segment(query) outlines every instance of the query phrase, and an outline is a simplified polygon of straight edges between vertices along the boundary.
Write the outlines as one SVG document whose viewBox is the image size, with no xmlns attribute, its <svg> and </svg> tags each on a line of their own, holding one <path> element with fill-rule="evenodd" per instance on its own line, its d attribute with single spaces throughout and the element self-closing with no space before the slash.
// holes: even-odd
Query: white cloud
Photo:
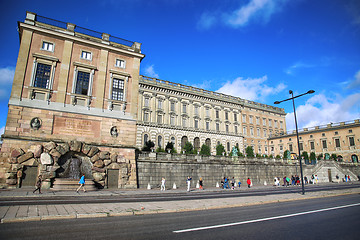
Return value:
<svg viewBox="0 0 360 240">
<path fill-rule="evenodd" d="M 4 68 L 0 68 L 0 85 L 8 85 L 12 84 L 13 79 L 15 70 L 15 68 L 11 67 L 6 67 Z"/>
<path fill-rule="evenodd" d="M 360 69 L 355 75 L 353 80 L 351 81 L 347 87 L 347 88 L 352 89 L 354 89 L 360 87 Z"/>
<path fill-rule="evenodd" d="M 261 20 L 265 22 L 269 21 L 270 18 L 273 14 L 281 9 L 283 5 L 288 0 L 250 0 L 247 4 L 242 6 L 238 9 L 234 11 L 230 14 L 226 15 L 224 19 L 226 23 L 234 27 L 241 27 L 247 25 L 250 21 L 255 20 Z"/>
<path fill-rule="evenodd" d="M 157 78 L 159 78 L 159 75 L 155 72 L 154 67 L 154 65 L 150 65 L 152 66 L 147 66 L 149 67 L 145 68 L 145 74 L 150 77 Z"/>
<path fill-rule="evenodd" d="M 303 68 L 311 68 L 315 66 L 313 65 L 304 63 L 300 61 L 296 63 L 295 63 L 286 69 L 285 68 L 285 73 L 289 75 L 293 75 L 294 74 L 296 70 Z"/>
<path fill-rule="evenodd" d="M 210 28 L 214 25 L 215 25 L 217 20 L 217 16 L 214 14 L 208 13 L 210 12 L 206 12 L 202 14 L 199 21 L 198 22 L 197 27 L 200 29 L 205 29 L 205 30 Z"/>
<path fill-rule="evenodd" d="M 267 96 L 276 94 L 280 92 L 286 88 L 286 85 L 281 83 L 274 87 L 270 87 L 264 83 L 267 81 L 267 76 L 264 76 L 260 78 L 250 78 L 244 79 L 240 77 L 231 82 L 229 80 L 226 84 L 216 91 L 219 92 L 230 95 L 240 97 L 244 99 L 251 100 L 260 100 L 264 101 Z"/>
<path fill-rule="evenodd" d="M 338 97 L 332 98 L 323 94 L 319 94 L 312 97 L 303 105 L 297 106 L 296 111 L 298 125 L 299 129 L 306 127 L 311 127 L 328 124 L 329 123 L 335 123 L 344 121 L 348 121 L 360 118 L 360 93 L 356 93 L 348 96 L 345 98 Z M 292 112 L 287 114 L 286 118 L 287 126 L 287 130 L 295 130 L 294 113 Z"/>
</svg>

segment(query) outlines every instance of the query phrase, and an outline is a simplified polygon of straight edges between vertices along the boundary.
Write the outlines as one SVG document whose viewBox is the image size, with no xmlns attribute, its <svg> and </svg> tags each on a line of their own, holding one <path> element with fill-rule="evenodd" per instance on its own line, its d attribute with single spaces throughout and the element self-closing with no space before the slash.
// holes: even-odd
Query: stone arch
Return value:
<svg viewBox="0 0 360 240">
<path fill-rule="evenodd" d="M 181 149 L 184 149 L 186 142 L 188 142 L 188 137 L 187 136 L 183 136 L 181 139 Z"/>
<path fill-rule="evenodd" d="M 194 149 L 196 152 L 200 150 L 200 138 L 199 137 L 195 137 L 194 140 Z"/>
<path fill-rule="evenodd" d="M 358 160 L 358 156 L 356 154 L 352 154 L 354 155 L 351 155 L 351 159 L 353 163 L 358 163 L 359 161 Z"/>
</svg>

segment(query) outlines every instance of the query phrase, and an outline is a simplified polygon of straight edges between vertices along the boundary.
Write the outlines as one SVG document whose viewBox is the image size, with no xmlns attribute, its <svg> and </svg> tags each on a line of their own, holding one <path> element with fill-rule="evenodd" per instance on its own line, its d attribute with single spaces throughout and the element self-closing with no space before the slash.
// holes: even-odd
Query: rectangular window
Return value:
<svg viewBox="0 0 360 240">
<path fill-rule="evenodd" d="M 283 145 L 279 146 L 280 151 L 284 150 L 283 149 L 283 146 L 281 146 Z"/>
<path fill-rule="evenodd" d="M 42 48 L 40 49 L 53 52 L 54 50 L 54 44 L 52 43 L 47 42 L 43 41 Z"/>
<path fill-rule="evenodd" d="M 218 120 L 219 116 L 219 112 L 220 111 L 216 110 L 216 117 Z"/>
<path fill-rule="evenodd" d="M 149 113 L 148 112 L 144 112 L 144 122 L 148 122 L 149 120 Z"/>
<path fill-rule="evenodd" d="M 171 111 L 175 111 L 175 102 L 171 102 Z"/>
<path fill-rule="evenodd" d="M 226 131 L 228 134 L 229 130 L 229 125 L 226 125 Z"/>
<path fill-rule="evenodd" d="M 246 127 L 243 127 L 243 135 L 247 135 L 247 131 Z"/>
<path fill-rule="evenodd" d="M 115 67 L 116 65 L 116 67 L 125 68 L 125 61 L 120 59 L 116 59 Z"/>
<path fill-rule="evenodd" d="M 209 117 L 210 117 L 210 109 L 208 108 L 206 108 L 206 116 Z"/>
<path fill-rule="evenodd" d="M 149 100 L 151 100 L 147 97 L 145 97 L 144 101 L 144 105 L 145 107 L 149 107 Z"/>
<path fill-rule="evenodd" d="M 242 122 L 245 123 L 246 123 L 246 116 L 247 115 L 243 114 Z"/>
<path fill-rule="evenodd" d="M 260 118 L 258 117 L 256 117 L 256 124 L 259 125 L 260 123 Z"/>
<path fill-rule="evenodd" d="M 289 144 L 289 151 L 292 152 L 293 152 L 293 148 L 292 144 Z"/>
<path fill-rule="evenodd" d="M 323 149 L 327 149 L 327 144 L 326 140 L 322 140 L 322 143 Z"/>
<path fill-rule="evenodd" d="M 269 121 L 269 127 L 272 127 L 272 120 L 271 119 L 267 120 Z"/>
<path fill-rule="evenodd" d="M 266 126 L 266 118 L 263 118 L 263 126 Z"/>
<path fill-rule="evenodd" d="M 40 63 L 37 63 L 37 67 L 36 72 L 34 83 L 34 87 L 45 88 L 49 88 L 49 84 L 51 72 L 51 65 L 44 64 Z"/>
<path fill-rule="evenodd" d="M 253 128 L 250 128 L 250 135 L 253 136 L 254 134 Z"/>
<path fill-rule="evenodd" d="M 277 124 L 277 120 L 274 120 L 274 127 L 277 128 L 278 127 Z"/>
<path fill-rule="evenodd" d="M 257 136 L 260 136 L 260 130 L 261 129 L 257 128 Z"/>
<path fill-rule="evenodd" d="M 335 146 L 336 148 L 340 148 L 340 139 L 335 139 Z"/>
<path fill-rule="evenodd" d="M 210 122 L 206 122 L 206 130 L 210 130 Z"/>
<path fill-rule="evenodd" d="M 160 114 L 158 114 L 157 121 L 158 124 L 162 124 L 162 115 Z"/>
<path fill-rule="evenodd" d="M 188 105 L 184 104 L 183 105 L 183 113 L 186 113 L 186 109 L 187 111 L 186 106 Z"/>
<path fill-rule="evenodd" d="M 199 107 L 198 106 L 194 106 L 195 114 L 195 115 L 199 115 Z"/>
<path fill-rule="evenodd" d="M 198 125 L 198 120 L 196 118 L 194 121 L 194 126 L 197 130 L 199 126 Z"/>
<path fill-rule="evenodd" d="M 170 116 L 170 123 L 171 125 L 175 125 L 175 117 L 174 116 Z"/>
<path fill-rule="evenodd" d="M 312 150 L 316 149 L 315 148 L 314 142 L 310 142 L 310 149 Z"/>
<path fill-rule="evenodd" d="M 283 123 L 284 122 L 280 121 L 280 128 L 283 129 Z"/>
<path fill-rule="evenodd" d="M 183 117 L 182 122 L 183 127 L 186 127 L 186 119 L 184 118 Z"/>
<path fill-rule="evenodd" d="M 237 122 L 237 115 L 238 114 L 234 113 L 234 121 Z"/>
<path fill-rule="evenodd" d="M 76 83 L 76 88 L 75 92 L 76 94 L 87 95 L 88 93 L 89 85 L 90 73 L 78 71 Z"/>
<path fill-rule="evenodd" d="M 238 134 L 238 128 L 239 127 L 235 126 L 234 127 L 235 134 Z"/>
<path fill-rule="evenodd" d="M 300 151 L 303 151 L 303 143 L 299 143 Z"/>
<path fill-rule="evenodd" d="M 225 112 L 225 120 L 228 120 L 228 112 Z"/>
<path fill-rule="evenodd" d="M 355 144 L 354 137 L 349 137 L 349 145 L 351 146 L 355 146 Z"/>
<path fill-rule="evenodd" d="M 219 123 L 216 123 L 216 131 L 219 131 Z"/>
<path fill-rule="evenodd" d="M 81 57 L 82 59 L 91 60 L 92 58 L 92 53 L 87 51 L 82 51 L 81 53 Z"/>
<path fill-rule="evenodd" d="M 267 137 L 267 130 L 264 129 L 263 133 L 264 131 L 264 137 Z"/>
<path fill-rule="evenodd" d="M 158 99 L 158 109 L 162 109 L 163 107 L 163 103 L 162 99 Z"/>
<path fill-rule="evenodd" d="M 124 80 L 114 78 L 113 81 L 112 95 L 112 99 L 115 100 L 123 101 L 124 97 Z"/>
<path fill-rule="evenodd" d="M 249 116 L 249 121 L 252 125 L 253 121 L 253 116 Z"/>
</svg>

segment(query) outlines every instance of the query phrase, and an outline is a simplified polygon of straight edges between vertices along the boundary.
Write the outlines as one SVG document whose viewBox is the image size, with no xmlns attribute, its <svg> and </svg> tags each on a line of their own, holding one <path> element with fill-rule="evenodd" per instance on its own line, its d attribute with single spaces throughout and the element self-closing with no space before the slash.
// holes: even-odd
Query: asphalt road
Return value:
<svg viewBox="0 0 360 240">
<path fill-rule="evenodd" d="M 172 194 L 171 190 L 164 193 L 158 192 L 160 193 L 142 194 L 119 194 L 119 192 L 114 191 L 113 195 L 107 195 L 103 196 L 99 195 L 88 196 L 84 195 L 68 196 L 45 196 L 37 197 L 39 196 L 17 197 L 4 197 L 0 198 L 0 206 L 29 205 L 67 204 L 96 203 L 109 203 L 142 202 L 167 201 L 182 200 L 208 199 L 228 197 L 260 196 L 277 194 L 296 193 L 301 193 L 301 187 L 297 186 L 291 186 L 289 187 L 281 187 L 253 188 L 249 189 L 245 188 L 237 189 L 233 191 L 231 190 L 218 189 L 213 191 L 195 191 L 189 193 L 185 191 L 181 193 L 177 192 Z M 353 188 L 357 188 L 360 186 L 360 182 L 356 182 L 346 185 L 333 184 L 323 185 L 305 185 L 305 192 L 326 191 L 331 190 Z"/>
<path fill-rule="evenodd" d="M 52 221 L 36 222 L 9 223 L 0 225 L 0 239 L 113 239 L 224 239 L 314 239 L 318 240 L 325 239 L 359 239 L 360 233 L 360 194 L 352 194 L 343 196 L 259 205 L 214 210 L 146 215 L 84 219 L 56 220 Z"/>
</svg>

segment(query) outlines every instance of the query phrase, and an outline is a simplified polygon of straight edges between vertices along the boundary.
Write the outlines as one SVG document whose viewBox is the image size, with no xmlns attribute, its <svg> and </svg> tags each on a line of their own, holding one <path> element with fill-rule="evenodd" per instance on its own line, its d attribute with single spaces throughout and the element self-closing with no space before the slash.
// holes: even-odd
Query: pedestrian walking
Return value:
<svg viewBox="0 0 360 240">
<path fill-rule="evenodd" d="M 41 193 L 42 195 L 41 191 L 42 177 L 43 176 L 39 175 L 37 180 L 36 183 L 35 187 L 36 187 L 34 191 L 32 192 L 34 193 L 38 190 L 40 195 Z"/>
<path fill-rule="evenodd" d="M 79 187 L 76 191 L 78 194 L 78 192 L 82 187 L 85 193 L 86 192 L 85 185 L 84 187 L 85 183 L 85 174 L 82 174 L 82 175 L 79 182 L 80 186 Z"/>
<path fill-rule="evenodd" d="M 247 180 L 248 188 L 252 187 L 251 186 L 251 181 L 249 177 Z"/>
<path fill-rule="evenodd" d="M 188 176 L 186 181 L 187 183 L 187 191 L 190 192 L 191 180 L 193 179 L 189 176 Z"/>
<path fill-rule="evenodd" d="M 23 172 L 22 169 L 19 169 L 17 172 L 17 188 L 21 188 L 22 180 L 23 176 Z"/>
<path fill-rule="evenodd" d="M 203 190 L 203 181 L 202 177 L 200 177 L 199 182 L 199 189 L 202 190 Z"/>
<path fill-rule="evenodd" d="M 236 182 L 234 178 L 234 176 L 231 181 L 231 189 L 234 190 L 235 188 Z"/>
<path fill-rule="evenodd" d="M 166 190 L 165 186 L 165 182 L 166 182 L 165 178 L 163 177 L 161 181 L 161 191 L 165 191 Z"/>
</svg>

